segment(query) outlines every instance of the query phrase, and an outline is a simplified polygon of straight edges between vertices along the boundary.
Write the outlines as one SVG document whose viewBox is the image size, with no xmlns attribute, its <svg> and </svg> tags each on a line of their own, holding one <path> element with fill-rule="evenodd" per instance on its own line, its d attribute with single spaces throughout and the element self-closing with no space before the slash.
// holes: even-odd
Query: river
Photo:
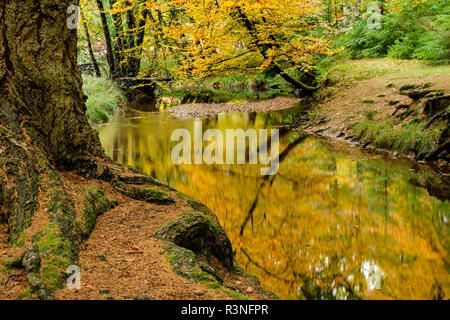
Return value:
<svg viewBox="0 0 450 320">
<path fill-rule="evenodd" d="M 239 264 L 260 279 L 262 287 L 285 299 L 415 299 L 450 298 L 450 223 L 450 202 L 432 196 L 421 185 L 426 185 L 428 181 L 439 181 L 439 176 L 432 170 L 407 159 L 390 159 L 339 143 L 307 136 L 298 131 L 280 131 L 280 151 L 283 155 L 277 175 L 271 176 L 260 176 L 261 165 L 174 165 L 171 158 L 171 150 L 177 143 L 170 140 L 174 130 L 184 128 L 193 133 L 195 121 L 171 118 L 167 111 L 150 113 L 135 113 L 118 116 L 113 123 L 100 126 L 98 130 L 102 144 L 110 157 L 124 165 L 132 166 L 203 202 L 215 212 L 231 241 Z M 278 126 L 291 120 L 300 111 L 294 108 L 275 112 L 259 113 L 236 113 L 220 114 L 216 119 L 202 119 L 203 128 L 217 128 L 225 133 L 226 129 L 249 128 L 262 129 Z"/>
</svg>

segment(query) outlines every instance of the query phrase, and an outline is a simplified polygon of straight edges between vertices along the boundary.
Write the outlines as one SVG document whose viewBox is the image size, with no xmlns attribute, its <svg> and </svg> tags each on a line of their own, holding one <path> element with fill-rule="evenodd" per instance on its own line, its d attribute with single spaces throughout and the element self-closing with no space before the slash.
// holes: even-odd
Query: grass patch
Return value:
<svg viewBox="0 0 450 320">
<path fill-rule="evenodd" d="M 388 80 L 407 78 L 421 78 L 429 76 L 438 76 L 450 73 L 450 65 L 431 66 L 422 61 L 416 60 L 401 60 L 389 58 L 367 58 L 359 60 L 349 60 L 344 56 L 338 56 L 329 58 L 321 62 L 318 66 L 318 82 L 326 85 L 343 84 L 343 85 L 352 84 L 358 81 L 368 80 L 376 78 L 382 78 Z"/>
<path fill-rule="evenodd" d="M 125 98 L 124 95 L 114 82 L 104 77 L 99 78 L 91 76 L 85 75 L 83 77 L 83 89 L 88 98 L 87 103 L 87 116 L 91 124 L 98 124 L 107 122 L 112 120 L 116 110 L 119 105 L 124 102 Z"/>
<path fill-rule="evenodd" d="M 393 119 L 379 119 L 373 111 L 369 109 L 364 120 L 355 125 L 353 129 L 355 135 L 364 139 L 372 143 L 378 147 L 397 151 L 404 154 L 412 152 L 417 155 L 422 155 L 427 154 L 435 150 L 442 127 L 436 126 L 425 130 L 426 124 L 425 122 L 397 124 Z"/>
</svg>

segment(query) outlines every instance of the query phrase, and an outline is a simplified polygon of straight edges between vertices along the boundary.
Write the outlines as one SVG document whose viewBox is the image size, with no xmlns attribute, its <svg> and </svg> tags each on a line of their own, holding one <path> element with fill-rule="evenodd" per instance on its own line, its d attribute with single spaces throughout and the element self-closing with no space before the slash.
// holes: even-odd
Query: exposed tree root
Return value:
<svg viewBox="0 0 450 320">
<path fill-rule="evenodd" d="M 55 292 L 63 287 L 68 276 L 67 268 L 72 265 L 79 265 L 79 253 L 83 243 L 92 234 L 98 217 L 116 206 L 117 202 L 106 197 L 104 191 L 97 185 L 106 184 L 114 190 L 130 198 L 146 203 L 167 206 L 176 206 L 185 212 L 155 233 L 155 237 L 165 241 L 169 256 L 173 250 L 184 253 L 171 260 L 175 270 L 181 275 L 199 282 L 221 287 L 224 276 L 222 268 L 229 274 L 240 274 L 249 278 L 235 263 L 231 244 L 216 217 L 207 207 L 187 195 L 182 194 L 150 177 L 141 174 L 130 168 L 123 168 L 107 160 L 92 159 L 71 175 L 92 182 L 92 186 L 78 185 L 67 179 L 65 174 L 55 170 L 40 156 L 40 163 L 36 165 L 36 153 L 24 152 L 28 155 L 25 160 L 29 168 L 35 168 L 36 176 L 35 180 L 26 180 L 24 185 L 17 185 L 15 171 L 10 169 L 4 177 L 9 177 L 10 183 L 1 183 L 2 190 L 9 190 L 0 203 L 3 213 L 12 212 L 6 208 L 6 204 L 16 204 L 14 213 L 4 216 L 9 223 L 10 242 L 15 258 L 2 262 L 6 268 L 20 268 L 25 270 L 31 291 L 41 299 L 52 299 Z M 273 297 L 261 289 L 258 284 L 254 282 L 253 288 L 266 297 Z M 189 266 L 185 274 L 179 272 L 178 264 Z M 0 168 L 7 168 L 5 158 L 1 158 Z M 30 204 L 27 212 L 21 203 Z M 184 261 L 185 256 L 191 257 L 187 265 Z M 17 200 L 19 195 L 25 198 L 23 202 Z M 23 193 L 19 190 L 29 191 Z"/>
</svg>

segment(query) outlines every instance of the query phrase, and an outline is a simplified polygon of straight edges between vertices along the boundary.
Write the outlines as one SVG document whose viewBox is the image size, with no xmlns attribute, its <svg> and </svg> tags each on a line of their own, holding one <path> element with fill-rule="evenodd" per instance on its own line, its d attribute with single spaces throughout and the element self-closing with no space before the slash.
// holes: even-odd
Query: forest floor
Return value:
<svg viewBox="0 0 450 320">
<path fill-rule="evenodd" d="M 94 231 L 82 247 L 79 257 L 79 265 L 81 269 L 81 290 L 71 290 L 65 287 L 54 293 L 54 298 L 62 300 L 179 300 L 268 299 L 273 298 L 260 289 L 254 278 L 244 274 L 230 273 L 217 261 L 207 261 L 224 276 L 222 286 L 215 283 L 198 281 L 180 276 L 171 265 L 171 260 L 163 242 L 154 237 L 155 231 L 180 218 L 181 214 L 192 208 L 187 208 L 185 204 L 159 205 L 133 199 L 117 191 L 108 183 L 81 177 L 73 173 L 60 173 L 68 189 L 73 190 L 88 189 L 94 187 L 103 190 L 106 198 L 117 200 L 118 206 L 98 217 Z M 17 299 L 37 299 L 36 294 L 32 293 L 24 270 L 7 268 L 3 266 L 0 272 L 0 299 L 10 300 Z M 0 224 L 0 266 L 6 261 L 20 254 L 29 244 L 24 244 L 21 248 L 9 246 L 7 228 L 6 224 Z M 42 215 L 34 214 L 32 227 L 38 225 Z M 79 195 L 74 193 L 75 200 Z"/>
</svg>

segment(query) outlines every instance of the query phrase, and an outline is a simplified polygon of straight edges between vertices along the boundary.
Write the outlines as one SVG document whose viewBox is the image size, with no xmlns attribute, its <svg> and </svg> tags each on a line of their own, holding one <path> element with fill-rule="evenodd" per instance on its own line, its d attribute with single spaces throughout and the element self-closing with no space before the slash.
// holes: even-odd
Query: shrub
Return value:
<svg viewBox="0 0 450 320">
<path fill-rule="evenodd" d="M 99 78 L 85 75 L 83 78 L 83 89 L 88 98 L 87 103 L 87 116 L 91 124 L 97 124 L 111 121 L 118 107 L 125 99 L 123 94 L 114 82 L 104 77 Z"/>
<path fill-rule="evenodd" d="M 409 0 L 405 0 L 400 10 L 382 16 L 382 28 L 379 30 L 368 28 L 366 19 L 363 19 L 356 23 L 348 33 L 335 43 L 339 46 L 344 46 L 348 48 L 350 58 L 355 59 L 367 57 L 380 57 L 389 56 L 404 59 L 411 59 L 415 58 L 429 61 L 434 64 L 446 64 L 450 62 L 450 3 L 445 1 L 439 2 L 432 0 L 417 4 L 413 1 Z"/>
</svg>

